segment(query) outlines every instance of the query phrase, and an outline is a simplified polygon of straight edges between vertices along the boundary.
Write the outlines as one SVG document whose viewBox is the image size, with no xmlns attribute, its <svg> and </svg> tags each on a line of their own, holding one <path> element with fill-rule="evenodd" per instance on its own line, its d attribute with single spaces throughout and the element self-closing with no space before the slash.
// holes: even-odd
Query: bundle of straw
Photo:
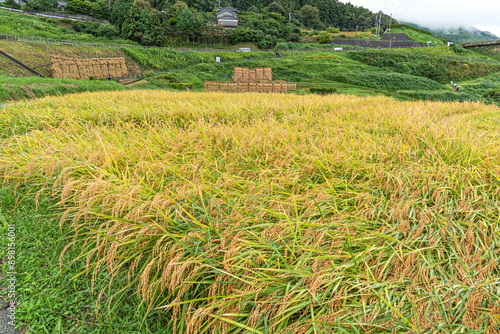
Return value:
<svg viewBox="0 0 500 334">
<path fill-rule="evenodd" d="M 234 67 L 233 76 L 233 82 L 239 82 L 241 80 L 243 73 L 243 68 L 239 67 Z"/>
<path fill-rule="evenodd" d="M 220 82 L 219 85 L 220 92 L 228 92 L 229 90 L 228 82 Z"/>
<path fill-rule="evenodd" d="M 238 84 L 238 92 L 248 92 L 249 90 L 249 83 L 245 82 L 241 82 L 239 83 Z"/>
</svg>

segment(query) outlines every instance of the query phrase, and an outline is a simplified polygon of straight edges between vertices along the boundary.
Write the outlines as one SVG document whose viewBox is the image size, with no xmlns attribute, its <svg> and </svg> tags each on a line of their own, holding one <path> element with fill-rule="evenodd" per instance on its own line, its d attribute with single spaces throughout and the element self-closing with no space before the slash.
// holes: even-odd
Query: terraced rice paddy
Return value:
<svg viewBox="0 0 500 334">
<path fill-rule="evenodd" d="M 146 91 L 88 93 L 41 99 L 29 104 L 13 104 L 0 109 L 0 171 L 6 183 L 26 184 L 41 196 L 51 196 L 60 203 L 54 209 L 62 230 L 71 230 L 74 237 L 68 247 L 84 242 L 80 255 L 87 260 L 86 274 L 93 281 L 101 271 L 113 277 L 129 276 L 129 283 L 152 311 L 160 309 L 171 321 L 167 333 L 499 333 L 500 301 L 498 257 L 500 250 L 500 176 L 499 107 L 472 103 L 399 102 L 385 97 L 373 97 L 253 94 L 185 93 Z M 100 302 L 118 303 L 121 291 L 112 291 L 117 297 Z M 73 260 L 62 255 L 61 261 Z"/>
</svg>

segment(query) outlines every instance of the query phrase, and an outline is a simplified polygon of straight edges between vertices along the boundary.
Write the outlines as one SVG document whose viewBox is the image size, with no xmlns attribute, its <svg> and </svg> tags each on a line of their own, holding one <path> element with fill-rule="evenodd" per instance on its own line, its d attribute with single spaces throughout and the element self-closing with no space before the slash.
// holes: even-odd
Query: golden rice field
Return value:
<svg viewBox="0 0 500 334">
<path fill-rule="evenodd" d="M 29 104 L 14 104 L 0 109 L 0 172 L 6 183 L 26 184 L 39 191 L 37 196 L 52 196 L 59 202 L 61 229 L 72 228 L 75 243 L 86 240 L 80 254 L 86 259 L 89 280 L 106 270 L 114 277 L 128 276 L 131 285 L 152 311 L 159 308 L 170 321 L 171 333 L 500 333 L 500 271 L 498 265 L 500 249 L 500 108 L 472 103 L 400 102 L 384 97 L 247 94 L 233 94 L 149 91 L 91 93 L 39 99 Z"/>
</svg>

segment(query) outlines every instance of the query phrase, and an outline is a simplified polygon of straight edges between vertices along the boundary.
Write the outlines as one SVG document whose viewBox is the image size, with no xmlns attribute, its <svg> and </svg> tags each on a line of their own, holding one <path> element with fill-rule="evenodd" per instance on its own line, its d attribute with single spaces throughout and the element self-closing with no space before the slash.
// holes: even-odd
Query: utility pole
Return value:
<svg viewBox="0 0 500 334">
<path fill-rule="evenodd" d="M 392 14 L 390 14 L 389 24 L 389 28 L 388 32 L 391 33 L 391 29 L 392 19 Z"/>
<path fill-rule="evenodd" d="M 383 17 L 382 16 L 382 11 L 380 11 L 379 24 L 379 32 L 378 36 L 380 36 L 381 32 L 381 25 Z"/>
</svg>

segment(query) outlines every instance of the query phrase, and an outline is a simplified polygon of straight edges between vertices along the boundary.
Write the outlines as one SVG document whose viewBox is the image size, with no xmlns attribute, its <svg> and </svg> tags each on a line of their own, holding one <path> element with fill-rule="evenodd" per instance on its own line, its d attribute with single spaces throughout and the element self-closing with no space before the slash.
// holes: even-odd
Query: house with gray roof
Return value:
<svg viewBox="0 0 500 334">
<path fill-rule="evenodd" d="M 215 15 L 217 19 L 217 25 L 227 28 L 234 28 L 238 27 L 239 19 L 236 8 L 219 8 L 219 12 Z"/>
</svg>

